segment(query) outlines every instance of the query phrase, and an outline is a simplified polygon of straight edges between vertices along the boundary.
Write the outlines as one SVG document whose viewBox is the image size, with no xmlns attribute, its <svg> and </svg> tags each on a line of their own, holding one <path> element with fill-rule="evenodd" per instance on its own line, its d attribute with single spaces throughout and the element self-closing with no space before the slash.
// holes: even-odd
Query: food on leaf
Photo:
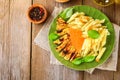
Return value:
<svg viewBox="0 0 120 80">
<path fill-rule="evenodd" d="M 57 51 L 59 52 L 59 56 L 63 57 L 65 60 L 69 60 L 70 61 L 74 64 L 76 65 L 80 65 L 80 64 L 94 61 L 99 62 L 103 55 L 106 49 L 105 44 L 106 44 L 107 36 L 110 35 L 110 34 L 107 28 L 103 24 L 105 21 L 105 19 L 100 20 L 96 19 L 91 18 L 93 17 L 87 16 L 86 16 L 84 12 L 79 12 L 73 13 L 73 9 L 69 9 L 69 8 L 62 12 L 62 14 L 58 17 L 57 22 L 56 29 L 56 33 L 59 37 L 56 36 L 52 37 L 54 39 L 53 43 L 57 45 L 56 50 Z M 68 19 L 67 21 L 65 20 Z M 68 14 L 69 12 L 69 16 Z"/>
</svg>

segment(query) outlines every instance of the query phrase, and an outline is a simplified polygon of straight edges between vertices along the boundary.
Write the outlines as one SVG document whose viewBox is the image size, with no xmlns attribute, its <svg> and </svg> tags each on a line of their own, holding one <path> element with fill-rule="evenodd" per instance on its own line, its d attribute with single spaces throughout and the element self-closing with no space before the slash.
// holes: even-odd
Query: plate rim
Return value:
<svg viewBox="0 0 120 80">
<path fill-rule="evenodd" d="M 50 52 L 52 52 L 52 57 L 53 55 L 55 59 L 63 65 L 68 68 L 79 71 L 83 71 L 95 68 L 103 64 L 108 60 L 112 53 L 114 49 L 116 37 L 115 35 L 115 31 L 114 27 L 112 23 L 105 13 L 104 13 L 98 9 L 87 5 L 74 5 L 76 6 L 71 6 L 66 8 L 59 12 L 56 17 L 54 17 L 51 23 L 50 23 L 48 36 L 48 40 L 49 44 Z M 69 8 L 70 8 L 74 7 L 72 8 L 76 7 L 80 7 L 83 6 L 93 8 L 103 14 L 107 19 L 111 25 L 113 29 L 114 35 L 114 40 L 112 48 L 109 54 L 104 61 L 101 62 L 103 63 L 101 63 L 96 66 L 88 68 L 83 69 L 79 68 L 75 68 L 67 65 L 68 64 L 63 64 L 62 61 L 58 60 L 55 55 L 55 52 L 54 54 L 50 45 L 50 43 L 49 36 L 51 27 L 55 20 L 56 18 L 57 20 L 57 18 L 61 13 L 62 12 L 66 9 Z M 86 14 L 86 13 L 85 12 L 85 14 Z M 79 64 L 79 66 L 80 66 L 80 65 Z"/>
</svg>

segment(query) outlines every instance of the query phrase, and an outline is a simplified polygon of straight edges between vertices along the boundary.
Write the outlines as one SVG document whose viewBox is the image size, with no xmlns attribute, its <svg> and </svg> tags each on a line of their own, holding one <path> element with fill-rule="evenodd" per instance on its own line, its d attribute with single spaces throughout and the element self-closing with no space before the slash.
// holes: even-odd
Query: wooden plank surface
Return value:
<svg viewBox="0 0 120 80">
<path fill-rule="evenodd" d="M 32 77 L 31 79 L 34 80 L 83 80 L 83 72 L 80 72 L 69 69 L 63 66 L 53 65 L 50 64 L 50 54 L 47 52 L 43 50 L 37 46 L 33 43 L 32 50 L 32 75 L 31 73 Z M 66 7 L 72 6 L 74 5 L 78 5 L 82 3 L 82 1 L 80 0 L 72 0 L 71 2 L 63 4 L 56 3 L 54 0 L 51 0 L 50 2 L 47 0 L 33 0 L 33 3 L 40 3 L 44 5 L 47 9 L 49 13 L 49 16 L 53 10 L 55 6 L 60 7 L 61 7 L 61 6 L 65 8 Z M 41 27 L 45 27 L 41 25 L 33 25 L 32 30 L 32 37 L 33 41 L 34 39 L 41 28 Z"/>
<path fill-rule="evenodd" d="M 85 72 L 77 71 L 69 69 L 63 66 L 53 65 L 50 64 L 50 54 L 46 51 L 42 49 L 35 45 L 34 40 L 34 39 L 39 31 L 43 26 L 43 24 L 36 25 L 34 24 L 31 25 L 28 21 L 26 17 L 26 12 L 31 3 L 39 3 L 45 6 L 48 12 L 48 17 L 49 17 L 53 10 L 55 6 L 60 7 L 62 6 L 64 8 L 75 5 L 83 4 L 92 6 L 100 10 L 106 14 L 109 17 L 111 21 L 119 25 L 120 25 L 120 5 L 118 5 L 114 4 L 108 7 L 100 7 L 93 3 L 93 1 L 87 0 L 71 0 L 70 2 L 62 4 L 55 2 L 55 0 L 49 0 L 51 1 L 45 0 L 0 0 L 0 80 L 120 80 L 120 58 L 118 60 L 117 72 L 109 71 L 95 70 L 95 72 L 91 75 Z M 119 56 L 117 57 L 120 57 L 120 43 L 119 44 Z"/>
<path fill-rule="evenodd" d="M 31 31 L 30 24 L 27 20 L 26 18 L 26 14 L 25 14 L 28 7 L 30 6 L 31 2 L 30 0 L 0 0 L 0 80 L 29 80 L 30 74 L 30 40 L 31 36 L 30 35 Z"/>
<path fill-rule="evenodd" d="M 119 53 L 118 58 L 119 56 L 118 61 L 117 72 L 114 72 L 114 73 L 113 77 L 114 75 L 114 80 L 120 80 L 120 41 L 119 42 Z M 119 25 L 120 25 L 120 5 L 115 5 L 115 23 Z M 119 35 L 119 40 L 120 40 L 120 36 Z"/>
</svg>

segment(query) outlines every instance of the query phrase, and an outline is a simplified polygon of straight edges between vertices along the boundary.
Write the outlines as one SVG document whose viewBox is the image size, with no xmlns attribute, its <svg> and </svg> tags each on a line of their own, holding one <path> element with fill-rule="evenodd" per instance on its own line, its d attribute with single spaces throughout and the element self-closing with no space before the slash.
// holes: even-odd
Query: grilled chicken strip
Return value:
<svg viewBox="0 0 120 80">
<path fill-rule="evenodd" d="M 60 44 L 56 49 L 59 53 L 66 45 L 69 41 L 69 39 L 67 39 L 63 41 L 64 42 Z"/>
<path fill-rule="evenodd" d="M 63 57 L 67 54 L 68 54 L 70 48 L 69 45 L 70 47 L 70 42 L 68 42 L 64 49 L 60 52 L 59 56 Z"/>
<path fill-rule="evenodd" d="M 75 52 L 71 57 L 70 61 L 71 61 L 75 58 L 78 53 L 76 50 Z"/>
<path fill-rule="evenodd" d="M 66 60 L 70 60 L 70 59 L 73 53 L 74 55 L 75 51 L 75 48 L 71 46 L 70 50 L 69 50 L 68 54 L 65 54 L 67 55 L 63 58 Z"/>
<path fill-rule="evenodd" d="M 57 25 L 56 30 L 59 32 L 66 28 L 67 26 L 66 22 L 61 18 L 58 18 L 57 21 Z"/>
<path fill-rule="evenodd" d="M 66 23 L 65 20 L 61 19 L 63 18 L 58 18 L 57 21 L 58 24 L 65 24 Z"/>
<path fill-rule="evenodd" d="M 62 36 L 58 39 L 53 42 L 54 44 L 59 45 L 65 40 L 68 39 L 68 35 L 66 34 Z"/>
<path fill-rule="evenodd" d="M 63 29 L 61 32 L 57 33 L 59 32 L 56 33 L 60 36 L 67 34 L 69 34 L 69 28 L 67 28 Z"/>
</svg>

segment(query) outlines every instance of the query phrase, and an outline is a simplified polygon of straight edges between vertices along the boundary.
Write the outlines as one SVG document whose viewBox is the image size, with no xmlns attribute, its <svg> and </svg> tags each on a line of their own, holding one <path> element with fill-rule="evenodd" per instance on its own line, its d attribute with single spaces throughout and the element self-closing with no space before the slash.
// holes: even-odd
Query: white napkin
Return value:
<svg viewBox="0 0 120 80">
<path fill-rule="evenodd" d="M 54 56 L 53 56 L 51 51 L 49 47 L 48 40 L 48 34 L 51 21 L 55 18 L 53 17 L 57 17 L 56 16 L 62 9 L 62 7 L 58 8 L 56 6 L 51 16 L 47 19 L 46 23 L 45 23 L 40 31 L 36 37 L 34 41 L 36 44 L 37 45 L 43 49 L 47 51 L 49 52 L 47 53 L 51 53 L 50 60 L 50 64 L 63 65 L 58 61 L 56 60 Z M 117 66 L 118 54 L 118 49 L 119 39 L 119 35 L 120 27 L 118 25 L 114 24 L 113 24 L 115 29 L 115 33 L 116 37 L 115 46 L 111 56 L 105 63 L 97 67 L 97 69 L 106 70 L 112 71 L 116 71 Z M 95 68 L 91 69 L 85 71 L 91 73 L 93 72 Z"/>
</svg>

